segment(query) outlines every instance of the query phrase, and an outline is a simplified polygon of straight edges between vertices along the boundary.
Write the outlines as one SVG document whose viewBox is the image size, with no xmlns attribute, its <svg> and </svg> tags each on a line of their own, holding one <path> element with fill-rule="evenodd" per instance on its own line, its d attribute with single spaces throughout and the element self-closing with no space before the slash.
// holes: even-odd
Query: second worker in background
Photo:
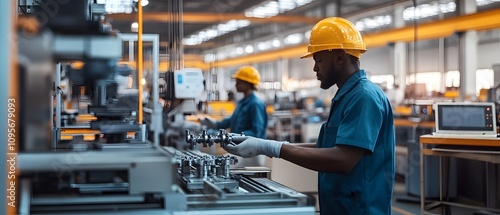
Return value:
<svg viewBox="0 0 500 215">
<path fill-rule="evenodd" d="M 211 119 L 202 120 L 202 124 L 205 124 L 208 128 L 219 129 L 225 129 L 229 128 L 231 133 L 243 133 L 247 136 L 250 136 L 258 138 L 267 138 L 267 128 L 268 118 L 265 103 L 255 95 L 254 90 L 255 92 L 260 81 L 260 74 L 256 68 L 249 66 L 243 66 L 237 71 L 233 77 L 236 81 L 235 87 L 236 87 L 237 92 L 244 94 L 244 98 L 238 101 L 236 108 L 231 116 L 218 122 Z M 238 166 L 264 166 L 265 156 L 258 156 L 250 158 L 239 159 Z"/>
</svg>

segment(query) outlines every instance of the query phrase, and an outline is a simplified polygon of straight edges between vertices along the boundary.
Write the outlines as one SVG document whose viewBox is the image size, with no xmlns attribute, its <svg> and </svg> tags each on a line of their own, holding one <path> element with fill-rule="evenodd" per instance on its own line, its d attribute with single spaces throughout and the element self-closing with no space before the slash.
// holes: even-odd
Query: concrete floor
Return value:
<svg viewBox="0 0 500 215">
<path fill-rule="evenodd" d="M 394 189 L 392 209 L 392 215 L 419 215 L 421 214 L 419 197 L 408 196 L 406 191 L 404 182 L 396 182 Z M 451 207 L 451 212 L 447 214 L 456 215 L 495 215 L 492 213 L 484 213 L 486 212 L 481 213 L 476 210 L 467 209 L 455 207 Z M 432 212 L 436 214 L 442 214 L 441 209 L 436 207 Z"/>
<path fill-rule="evenodd" d="M 317 187 L 317 173 L 315 172 L 301 167 L 281 159 L 269 159 L 266 160 L 266 166 L 272 169 L 271 178 L 275 181 L 296 190 L 307 193 L 316 197 L 318 195 L 314 195 Z M 409 215 L 414 214 L 419 215 L 421 214 L 420 205 L 420 200 L 418 196 L 409 196 L 407 190 L 406 191 L 405 177 L 400 174 L 397 174 L 392 201 L 392 214 L 397 215 Z M 451 215 L 493 215 L 490 213 L 478 213 L 474 210 L 452 207 L 451 210 Z M 430 211 L 436 214 L 442 214 L 440 207 Z M 319 211 L 318 203 L 316 206 L 316 210 Z M 403 174 L 406 171 L 402 171 Z"/>
<path fill-rule="evenodd" d="M 408 196 L 406 191 L 404 182 L 396 182 L 395 184 L 393 197 L 392 202 L 392 215 L 420 215 L 421 213 L 420 206 L 420 202 L 418 197 Z M 460 208 L 451 207 L 451 215 L 495 215 L 491 213 L 478 213 L 478 211 Z M 442 214 L 440 209 L 436 209 L 431 212 L 438 214 Z M 319 210 L 318 205 L 317 206 L 317 210 Z"/>
<path fill-rule="evenodd" d="M 419 202 L 417 198 L 413 198 L 406 195 L 405 184 L 400 182 L 396 182 L 398 183 L 395 183 L 394 191 L 392 201 L 393 201 L 392 208 L 392 214 L 397 215 L 401 215 L 420 214 L 420 206 Z"/>
</svg>

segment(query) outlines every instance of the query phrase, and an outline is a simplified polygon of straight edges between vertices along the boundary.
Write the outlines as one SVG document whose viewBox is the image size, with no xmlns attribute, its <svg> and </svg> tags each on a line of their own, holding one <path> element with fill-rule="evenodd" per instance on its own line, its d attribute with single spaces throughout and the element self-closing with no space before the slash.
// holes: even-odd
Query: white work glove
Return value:
<svg viewBox="0 0 500 215">
<path fill-rule="evenodd" d="M 282 145 L 288 142 L 282 142 L 271 140 L 262 139 L 249 136 L 246 140 L 237 145 L 229 144 L 223 147 L 226 151 L 232 154 L 240 156 L 246 158 L 255 156 L 260 155 L 265 155 L 269 157 L 280 157 L 280 152 Z"/>
<path fill-rule="evenodd" d="M 215 119 L 209 118 L 205 118 L 200 120 L 201 125 L 203 125 L 207 127 L 209 129 L 215 129 L 216 127 L 217 121 Z"/>
</svg>

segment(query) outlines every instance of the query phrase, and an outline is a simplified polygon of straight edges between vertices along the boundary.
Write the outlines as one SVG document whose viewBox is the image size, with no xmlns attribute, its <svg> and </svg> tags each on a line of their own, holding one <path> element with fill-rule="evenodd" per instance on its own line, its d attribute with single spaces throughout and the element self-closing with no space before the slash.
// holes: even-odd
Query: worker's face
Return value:
<svg viewBox="0 0 500 215">
<path fill-rule="evenodd" d="M 244 92 L 250 87 L 251 87 L 249 83 L 238 79 L 236 79 L 236 83 L 235 85 L 237 92 Z"/>
<path fill-rule="evenodd" d="M 338 53 L 334 51 L 321 51 L 313 54 L 313 58 L 315 63 L 313 69 L 314 72 L 316 72 L 317 79 L 321 82 L 320 87 L 323 89 L 328 89 L 337 83 L 341 74 L 341 65 L 339 65 Z"/>
</svg>

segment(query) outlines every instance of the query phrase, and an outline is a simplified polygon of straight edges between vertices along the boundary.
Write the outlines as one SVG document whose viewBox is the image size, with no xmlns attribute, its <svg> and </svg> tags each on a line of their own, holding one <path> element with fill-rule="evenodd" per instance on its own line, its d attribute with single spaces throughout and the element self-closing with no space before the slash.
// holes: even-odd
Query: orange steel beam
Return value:
<svg viewBox="0 0 500 215">
<path fill-rule="evenodd" d="M 500 28 L 500 9 L 466 15 L 417 25 L 417 40 L 423 40 L 449 37 L 455 33 L 475 30 L 478 31 Z M 399 42 L 409 42 L 414 41 L 414 26 L 409 26 L 390 30 L 378 33 L 363 35 L 364 42 L 370 47 L 384 46 L 390 43 Z"/>
<path fill-rule="evenodd" d="M 184 67 L 187 68 L 199 68 L 203 70 L 207 70 L 210 69 L 210 65 L 206 63 L 202 60 L 198 59 L 188 59 L 184 61 Z M 169 63 L 165 61 L 159 63 L 159 72 L 163 72 L 168 71 L 169 65 Z M 136 67 L 136 63 L 135 62 L 131 62 L 125 61 L 124 62 L 120 62 L 120 64 L 126 64 L 134 68 Z M 78 120 L 85 121 L 85 120 L 89 121 L 91 119 L 85 118 L 80 118 L 79 116 Z"/>
<path fill-rule="evenodd" d="M 417 25 L 417 40 L 427 40 L 448 37 L 458 32 L 462 32 L 474 30 L 478 31 L 496 29 L 500 28 L 500 9 L 499 9 L 451 18 Z M 285 48 L 262 53 L 258 53 L 241 57 L 217 61 L 212 63 L 210 67 L 226 67 L 242 65 L 253 63 L 257 63 L 274 61 L 280 59 L 295 58 L 299 57 L 307 52 L 307 45 L 304 44 L 293 47 Z M 414 26 L 408 26 L 402 28 L 389 30 L 377 33 L 364 34 L 363 39 L 368 48 L 378 47 L 397 42 L 409 42 L 414 41 Z"/>
<path fill-rule="evenodd" d="M 226 22 L 232 20 L 248 20 L 252 22 L 263 22 L 270 23 L 274 22 L 283 23 L 293 22 L 314 24 L 318 22 L 321 18 L 316 17 L 296 16 L 292 16 L 280 15 L 272 17 L 266 18 L 248 17 L 241 13 L 183 13 L 183 19 L 182 17 L 184 23 L 213 23 Z M 148 22 L 167 22 L 171 21 L 169 13 L 161 12 L 149 12 L 143 14 L 143 21 Z M 110 14 L 105 16 L 108 18 L 111 18 L 115 20 L 133 20 L 136 14 Z"/>
<path fill-rule="evenodd" d="M 500 28 L 500 9 L 487 11 L 451 18 L 417 25 L 417 40 L 424 40 L 448 37 L 457 32 L 463 32 L 473 30 L 480 31 Z M 226 67 L 242 65 L 253 63 L 269 62 L 281 59 L 301 57 L 307 50 L 306 44 L 286 48 L 234 58 L 218 61 L 208 64 L 201 61 L 198 62 L 194 61 L 189 65 L 202 68 L 217 67 Z M 376 33 L 364 34 L 363 38 L 368 48 L 378 47 L 397 42 L 410 42 L 414 40 L 414 26 L 407 26 L 402 28 L 389 30 Z"/>
</svg>

